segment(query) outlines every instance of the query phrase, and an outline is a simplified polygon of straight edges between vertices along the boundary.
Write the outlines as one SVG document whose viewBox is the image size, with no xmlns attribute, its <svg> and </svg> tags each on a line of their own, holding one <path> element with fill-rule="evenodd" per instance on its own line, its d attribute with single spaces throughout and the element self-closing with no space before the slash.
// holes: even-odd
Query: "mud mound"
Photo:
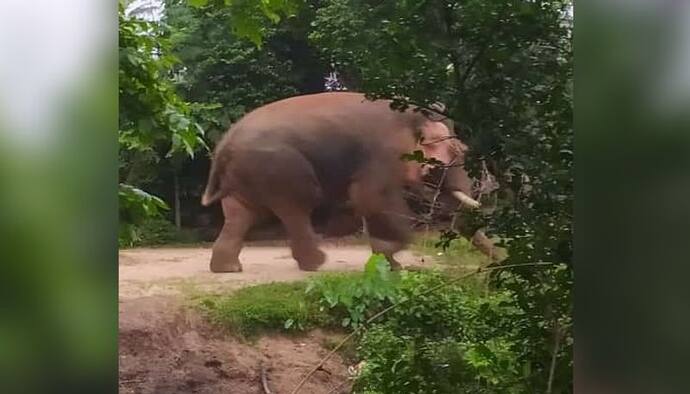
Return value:
<svg viewBox="0 0 690 394">
<path fill-rule="evenodd" d="M 272 392 L 277 394 L 289 392 L 306 372 L 329 352 L 321 345 L 330 335 L 315 331 L 302 337 L 271 336 L 262 338 L 253 344 L 242 342 L 209 325 L 196 311 L 183 306 L 177 298 L 159 296 L 127 300 L 120 303 L 119 359 L 119 393 L 210 393 L 264 394 L 261 384 L 261 368 L 265 368 L 268 383 Z M 303 386 L 302 393 L 314 393 L 349 392 L 349 383 L 342 386 L 347 380 L 347 365 L 337 354 Z M 343 391 L 331 391 L 341 385 Z"/>
</svg>

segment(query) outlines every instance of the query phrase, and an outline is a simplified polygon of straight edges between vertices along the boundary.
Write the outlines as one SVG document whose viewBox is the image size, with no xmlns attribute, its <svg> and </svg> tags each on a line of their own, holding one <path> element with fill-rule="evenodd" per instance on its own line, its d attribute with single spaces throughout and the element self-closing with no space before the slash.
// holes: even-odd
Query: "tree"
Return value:
<svg viewBox="0 0 690 394">
<path fill-rule="evenodd" d="M 192 106 L 177 95 L 169 75 L 176 60 L 168 53 L 168 41 L 157 24 L 125 17 L 122 2 L 119 7 L 119 90 L 120 110 L 119 114 L 120 182 L 119 194 L 121 231 L 119 236 L 123 242 L 128 242 L 137 237 L 134 225 L 149 217 L 159 215 L 167 206 L 161 199 L 134 186 L 144 184 L 153 177 L 152 165 L 179 153 L 192 157 L 197 150 L 206 147 L 203 137 L 203 130 L 192 118 Z"/>
<path fill-rule="evenodd" d="M 210 132 L 210 140 L 214 140 L 248 110 L 276 100 L 298 94 L 295 80 L 292 76 L 295 72 L 290 59 L 285 58 L 268 46 L 258 47 L 254 44 L 234 35 L 231 30 L 233 14 L 229 8 L 196 9 L 188 7 L 184 1 L 168 1 L 167 6 L 166 24 L 170 35 L 171 50 L 181 62 L 175 67 L 175 84 L 178 90 L 187 100 L 215 105 L 213 110 L 208 112 L 201 121 L 205 129 Z M 275 28 L 265 34 L 275 35 Z"/>
</svg>

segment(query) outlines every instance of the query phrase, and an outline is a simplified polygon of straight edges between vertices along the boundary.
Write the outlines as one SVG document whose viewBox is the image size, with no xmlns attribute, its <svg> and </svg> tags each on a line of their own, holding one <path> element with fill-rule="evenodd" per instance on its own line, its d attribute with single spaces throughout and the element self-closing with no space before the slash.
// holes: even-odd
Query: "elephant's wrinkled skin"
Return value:
<svg viewBox="0 0 690 394">
<path fill-rule="evenodd" d="M 419 112 L 391 110 L 387 100 L 367 101 L 361 93 L 334 92 L 293 97 L 269 104 L 252 111 L 231 127 L 216 147 L 206 190 L 201 203 L 206 206 L 220 199 L 226 222 L 214 245 L 210 268 L 214 272 L 241 272 L 241 265 L 238 258 L 246 232 L 261 218 L 273 213 L 281 220 L 290 238 L 292 253 L 301 270 L 316 270 L 325 260 L 311 222 L 311 214 L 316 208 L 344 212 L 364 219 L 374 252 L 384 253 L 396 268 L 400 267 L 391 257 L 407 244 L 410 238 L 410 212 L 403 198 L 403 187 L 419 185 L 427 169 L 419 163 L 401 160 L 401 155 L 417 150 L 446 164 L 463 162 L 463 146 L 443 123 L 430 120 Z M 455 167 L 446 180 L 446 187 L 465 198 L 472 206 L 470 179 L 461 167 Z"/>
</svg>

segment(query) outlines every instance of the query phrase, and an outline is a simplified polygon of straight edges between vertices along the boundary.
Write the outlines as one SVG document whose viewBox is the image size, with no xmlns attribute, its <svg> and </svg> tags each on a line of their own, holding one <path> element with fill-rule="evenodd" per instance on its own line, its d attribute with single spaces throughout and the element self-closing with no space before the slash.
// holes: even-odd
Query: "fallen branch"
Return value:
<svg viewBox="0 0 690 394">
<path fill-rule="evenodd" d="M 262 364 L 260 368 L 260 372 L 262 389 L 264 394 L 272 394 L 272 392 L 268 384 L 267 377 L 267 371 L 263 364 Z"/>
<path fill-rule="evenodd" d="M 386 308 L 377 313 L 367 320 L 361 325 L 355 329 L 349 334 L 336 346 L 313 368 L 309 371 L 291 392 L 291 394 L 297 394 L 300 390 L 313 374 L 317 371 L 346 343 L 353 337 L 360 332 L 364 330 L 366 326 L 380 317 L 401 305 L 406 303 L 414 298 L 407 298 Z M 443 288 L 475 275 L 485 272 L 501 269 L 532 266 L 553 266 L 557 263 L 540 262 L 535 263 L 513 264 L 488 267 L 481 267 L 475 271 L 450 280 L 421 293 L 416 297 L 421 297 L 435 292 Z"/>
<path fill-rule="evenodd" d="M 349 380 L 346 380 L 342 382 L 329 391 L 328 394 L 333 394 L 337 393 L 344 387 L 349 383 Z"/>
</svg>

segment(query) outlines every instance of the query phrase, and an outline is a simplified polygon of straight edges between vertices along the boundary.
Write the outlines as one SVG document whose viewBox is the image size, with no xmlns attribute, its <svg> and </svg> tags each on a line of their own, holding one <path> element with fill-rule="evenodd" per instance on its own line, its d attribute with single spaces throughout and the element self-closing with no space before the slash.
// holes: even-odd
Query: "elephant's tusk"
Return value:
<svg viewBox="0 0 690 394">
<path fill-rule="evenodd" d="M 452 195 L 457 199 L 464 205 L 474 208 L 479 208 L 481 204 L 477 201 L 470 197 L 466 194 L 460 191 L 452 191 Z"/>
</svg>

